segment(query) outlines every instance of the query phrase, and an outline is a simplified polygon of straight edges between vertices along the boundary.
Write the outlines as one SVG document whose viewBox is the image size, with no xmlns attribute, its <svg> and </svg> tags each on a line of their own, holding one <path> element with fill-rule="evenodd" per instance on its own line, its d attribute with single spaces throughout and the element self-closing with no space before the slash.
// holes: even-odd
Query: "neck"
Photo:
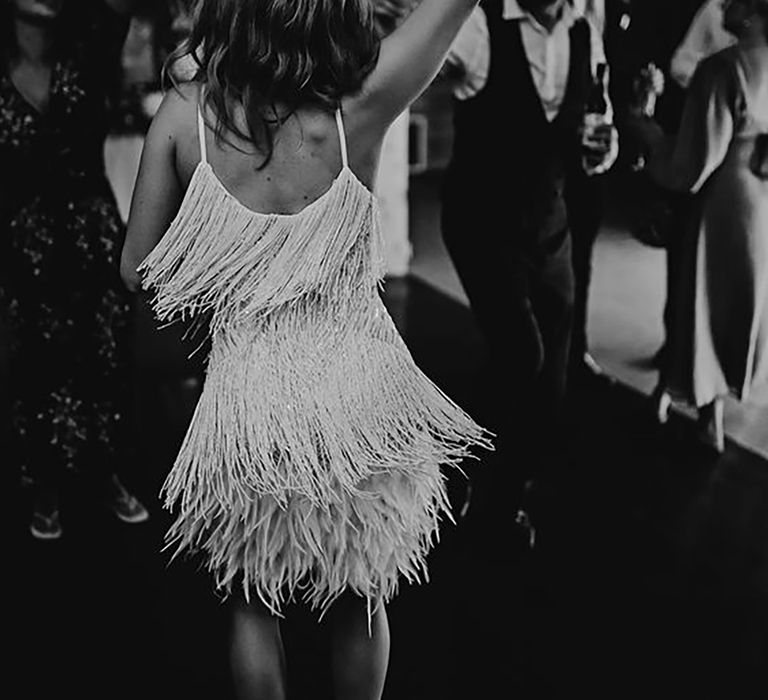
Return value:
<svg viewBox="0 0 768 700">
<path fill-rule="evenodd" d="M 32 63 L 46 63 L 49 57 L 53 43 L 53 27 L 48 23 L 44 24 L 30 21 L 26 18 L 16 16 L 15 23 L 16 52 L 20 58 Z"/>
<path fill-rule="evenodd" d="M 564 6 L 565 2 L 556 2 L 544 7 L 538 6 L 532 7 L 526 2 L 519 2 L 521 8 L 528 12 L 537 22 L 549 32 L 553 29 L 562 18 Z"/>
</svg>

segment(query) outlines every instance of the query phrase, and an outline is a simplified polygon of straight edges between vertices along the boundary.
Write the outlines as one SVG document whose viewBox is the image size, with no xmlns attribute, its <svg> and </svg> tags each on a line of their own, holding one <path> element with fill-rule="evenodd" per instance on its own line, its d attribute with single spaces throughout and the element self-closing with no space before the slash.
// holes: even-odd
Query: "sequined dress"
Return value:
<svg viewBox="0 0 768 700">
<path fill-rule="evenodd" d="M 127 29 L 127 21 L 107 11 L 83 20 L 58 48 L 52 70 L 49 103 L 42 113 L 24 98 L 9 75 L 8 56 L 0 56 L 0 319 L 9 327 L 12 346 L 9 389 L 13 429 L 22 469 L 33 481 L 52 485 L 65 469 L 114 468 L 123 429 L 130 386 L 129 352 L 130 302 L 119 276 L 118 262 L 124 227 L 104 170 L 103 149 L 109 125 L 108 94 L 114 88 L 120 48 Z"/>
<path fill-rule="evenodd" d="M 297 593 L 314 608 L 324 608 L 346 589 L 374 601 L 393 597 L 400 577 L 419 582 L 426 573 L 426 556 L 438 533 L 439 520 L 450 513 L 441 465 L 460 465 L 475 445 L 490 448 L 489 436 L 418 369 L 380 299 L 379 286 L 384 274 L 377 200 L 348 167 L 342 116 L 337 112 L 343 167 L 328 191 L 295 215 L 261 214 L 246 208 L 226 190 L 208 162 L 202 118 L 199 125 L 201 158 L 176 218 L 157 246 L 139 267 L 145 288 L 154 290 L 154 309 L 161 322 L 208 313 L 213 341 L 204 388 L 180 452 L 164 486 L 166 507 L 178 513 L 167 540 L 178 552 L 201 552 L 222 591 L 241 585 L 247 596 L 256 595 L 277 614 Z"/>
</svg>

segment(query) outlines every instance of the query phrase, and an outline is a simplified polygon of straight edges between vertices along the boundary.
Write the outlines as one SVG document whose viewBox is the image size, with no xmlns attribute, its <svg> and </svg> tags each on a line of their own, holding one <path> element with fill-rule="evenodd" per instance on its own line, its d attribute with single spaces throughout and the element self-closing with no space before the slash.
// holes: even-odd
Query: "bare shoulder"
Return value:
<svg viewBox="0 0 768 700">
<path fill-rule="evenodd" d="M 180 181 L 184 183 L 188 182 L 199 159 L 199 141 L 197 131 L 197 114 L 200 91 L 199 83 L 180 83 L 167 91 L 153 120 L 148 139 L 152 147 L 158 149 L 169 149 Z"/>
<path fill-rule="evenodd" d="M 181 129 L 187 125 L 190 116 L 195 116 L 199 100 L 200 88 L 198 84 L 190 82 L 181 84 L 172 87 L 165 93 L 159 108 L 153 120 L 153 126 L 156 122 L 166 130 Z"/>
</svg>

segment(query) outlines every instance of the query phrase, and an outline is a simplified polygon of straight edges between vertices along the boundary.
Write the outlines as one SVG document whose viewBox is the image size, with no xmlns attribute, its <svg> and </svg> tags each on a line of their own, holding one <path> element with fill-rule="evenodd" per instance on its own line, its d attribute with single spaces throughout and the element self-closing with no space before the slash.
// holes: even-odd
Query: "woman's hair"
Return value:
<svg viewBox="0 0 768 700">
<path fill-rule="evenodd" d="M 314 104 L 331 110 L 336 108 L 343 96 L 358 91 L 378 60 L 379 44 L 371 0 L 195 0 L 190 34 L 185 42 L 168 57 L 163 70 L 163 82 L 177 84 L 173 67 L 185 57 L 196 65 L 192 79 L 204 85 L 204 107 L 210 106 L 216 116 L 215 137 L 222 140 L 225 130 L 252 144 L 265 157 L 260 167 L 266 166 L 272 156 L 274 130 L 301 105 Z M 240 105 L 244 108 L 248 133 L 237 124 L 235 110 Z"/>
</svg>

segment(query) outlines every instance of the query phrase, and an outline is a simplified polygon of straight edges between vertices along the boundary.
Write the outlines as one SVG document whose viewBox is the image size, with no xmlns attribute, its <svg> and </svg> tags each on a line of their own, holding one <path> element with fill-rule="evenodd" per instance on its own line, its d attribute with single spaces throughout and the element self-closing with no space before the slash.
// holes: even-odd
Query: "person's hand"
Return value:
<svg viewBox="0 0 768 700">
<path fill-rule="evenodd" d="M 636 116 L 643 115 L 649 117 L 654 116 L 657 99 L 665 91 L 665 75 L 654 63 L 649 63 L 633 81 L 633 98 L 629 108 L 630 114 Z"/>
<path fill-rule="evenodd" d="M 444 62 L 438 74 L 437 79 L 451 85 L 455 85 L 463 82 L 466 76 L 466 69 L 463 63 L 456 60 L 452 60 L 451 56 L 449 55 Z"/>
<path fill-rule="evenodd" d="M 606 122 L 596 123 L 585 122 L 581 130 L 581 141 L 584 167 L 586 172 L 591 175 L 606 173 L 613 165 L 618 157 L 619 147 L 619 134 L 614 125 Z"/>
</svg>

